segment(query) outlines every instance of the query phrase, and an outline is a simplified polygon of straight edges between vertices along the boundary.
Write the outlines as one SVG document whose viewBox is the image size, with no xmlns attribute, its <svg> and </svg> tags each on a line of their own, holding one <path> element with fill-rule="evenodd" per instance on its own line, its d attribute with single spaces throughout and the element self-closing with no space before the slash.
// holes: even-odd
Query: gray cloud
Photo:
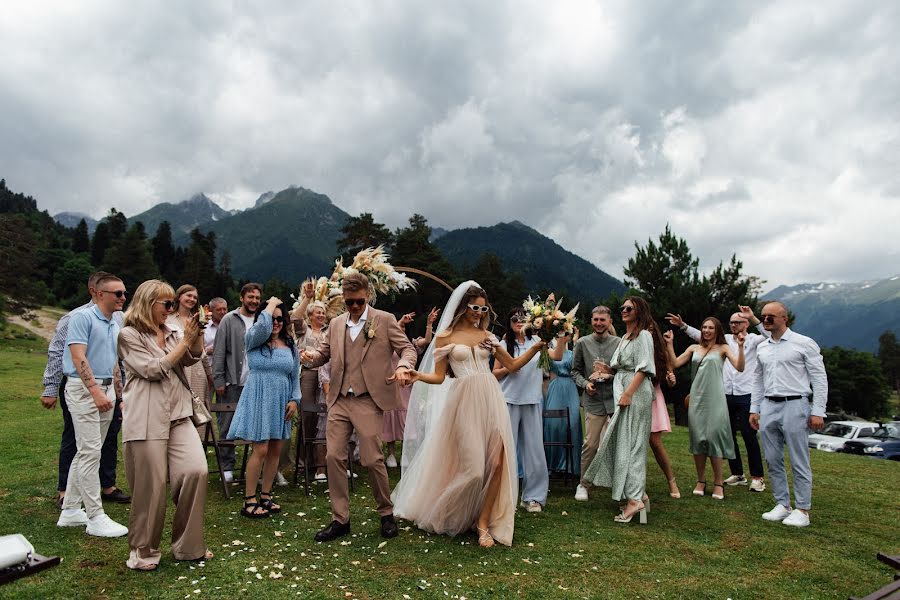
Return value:
<svg viewBox="0 0 900 600">
<path fill-rule="evenodd" d="M 214 1 L 117 3 L 99 0 L 80 3 L 12 3 L 0 23 L 0 172 L 14 189 L 33 194 L 48 211 L 81 210 L 100 217 L 110 205 L 133 215 L 160 201 L 177 201 L 204 190 L 228 208 L 247 207 L 261 192 L 297 184 L 323 192 L 351 214 L 365 209 L 395 227 L 416 210 L 443 227 L 477 226 L 517 217 L 613 274 L 619 274 L 635 243 L 657 235 L 668 222 L 710 268 L 736 251 L 748 270 L 774 283 L 859 279 L 894 274 L 898 257 L 894 225 L 900 218 L 900 44 L 896 40 L 900 4 L 848 2 L 654 2 L 390 3 L 268 2 L 248 7 Z"/>
</svg>

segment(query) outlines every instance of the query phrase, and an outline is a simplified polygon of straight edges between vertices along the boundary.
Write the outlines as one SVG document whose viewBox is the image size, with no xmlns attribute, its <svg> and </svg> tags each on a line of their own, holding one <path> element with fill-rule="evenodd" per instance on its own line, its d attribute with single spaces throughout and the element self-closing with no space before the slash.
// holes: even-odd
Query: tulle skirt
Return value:
<svg viewBox="0 0 900 600">
<path fill-rule="evenodd" d="M 449 390 L 446 405 L 427 439 L 404 472 L 392 495 L 395 516 L 414 522 L 420 528 L 427 531 L 454 536 L 474 528 L 482 510 L 490 481 L 495 474 L 500 478 L 499 491 L 491 512 L 489 532 L 497 542 L 508 546 L 512 544 L 518 483 L 515 471 L 515 452 L 506 401 L 497 381 L 491 373 L 478 373 L 453 380 Z"/>
</svg>

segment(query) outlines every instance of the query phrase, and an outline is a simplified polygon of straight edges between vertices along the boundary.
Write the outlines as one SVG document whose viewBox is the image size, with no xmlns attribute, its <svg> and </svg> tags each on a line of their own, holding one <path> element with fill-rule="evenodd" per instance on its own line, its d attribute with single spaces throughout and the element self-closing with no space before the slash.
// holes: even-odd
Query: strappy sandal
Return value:
<svg viewBox="0 0 900 600">
<path fill-rule="evenodd" d="M 273 502 L 271 492 L 260 492 L 260 505 L 271 514 L 276 514 L 281 512 L 282 508 L 281 506 Z"/>
<path fill-rule="evenodd" d="M 478 541 L 480 546 L 486 548 L 495 546 L 495 541 L 491 535 L 488 530 L 480 527 L 476 527 L 476 529 L 479 533 Z"/>
<path fill-rule="evenodd" d="M 706 481 L 698 481 L 697 486 L 703 485 L 703 489 L 697 489 L 697 487 L 692 491 L 693 495 L 700 496 L 704 496 L 705 494 L 706 485 Z"/>
<path fill-rule="evenodd" d="M 256 519 L 266 518 L 270 516 L 270 512 L 265 507 L 265 506 L 256 501 L 256 495 L 254 494 L 244 497 L 244 504 L 240 512 L 241 515 L 247 518 Z"/>
<path fill-rule="evenodd" d="M 719 483 L 720 484 L 714 484 L 714 490 L 711 496 L 714 500 L 724 500 L 724 485 Z M 723 489 L 721 494 L 716 494 L 715 492 L 715 488 L 719 488 Z"/>
</svg>

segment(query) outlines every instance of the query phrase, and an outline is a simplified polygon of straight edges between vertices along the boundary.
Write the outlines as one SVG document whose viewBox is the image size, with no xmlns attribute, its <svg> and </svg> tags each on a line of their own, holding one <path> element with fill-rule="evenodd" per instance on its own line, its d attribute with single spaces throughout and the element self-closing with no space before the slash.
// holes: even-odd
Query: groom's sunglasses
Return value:
<svg viewBox="0 0 900 600">
<path fill-rule="evenodd" d="M 474 312 L 479 313 L 485 313 L 489 312 L 490 308 L 486 305 L 482 305 L 468 304 L 468 308 Z"/>
<path fill-rule="evenodd" d="M 347 307 L 351 307 L 355 305 L 358 306 L 362 306 L 366 304 L 366 299 L 363 298 L 359 299 L 345 299 L 344 302 Z"/>
</svg>

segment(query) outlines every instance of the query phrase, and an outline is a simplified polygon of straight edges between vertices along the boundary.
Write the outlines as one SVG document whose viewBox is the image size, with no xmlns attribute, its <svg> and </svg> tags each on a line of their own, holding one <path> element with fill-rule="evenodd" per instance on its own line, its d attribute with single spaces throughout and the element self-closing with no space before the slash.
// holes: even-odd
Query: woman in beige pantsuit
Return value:
<svg viewBox="0 0 900 600">
<path fill-rule="evenodd" d="M 184 370 L 198 361 L 203 351 L 202 331 L 196 315 L 186 323 L 183 334 L 166 326 L 166 321 L 174 306 L 174 292 L 171 286 L 159 280 L 147 280 L 137 288 L 125 317 L 125 326 L 119 335 L 118 352 L 126 371 L 122 428 L 126 473 L 133 495 L 129 524 L 130 555 L 126 563 L 129 568 L 147 571 L 157 569 L 161 557 L 160 544 L 165 520 L 167 479 L 170 484 L 172 499 L 176 507 L 172 527 L 172 553 L 177 560 L 199 560 L 211 558 L 203 537 L 203 524 L 208 470 L 205 454 L 196 429 L 191 422 L 192 402 Z"/>
</svg>

